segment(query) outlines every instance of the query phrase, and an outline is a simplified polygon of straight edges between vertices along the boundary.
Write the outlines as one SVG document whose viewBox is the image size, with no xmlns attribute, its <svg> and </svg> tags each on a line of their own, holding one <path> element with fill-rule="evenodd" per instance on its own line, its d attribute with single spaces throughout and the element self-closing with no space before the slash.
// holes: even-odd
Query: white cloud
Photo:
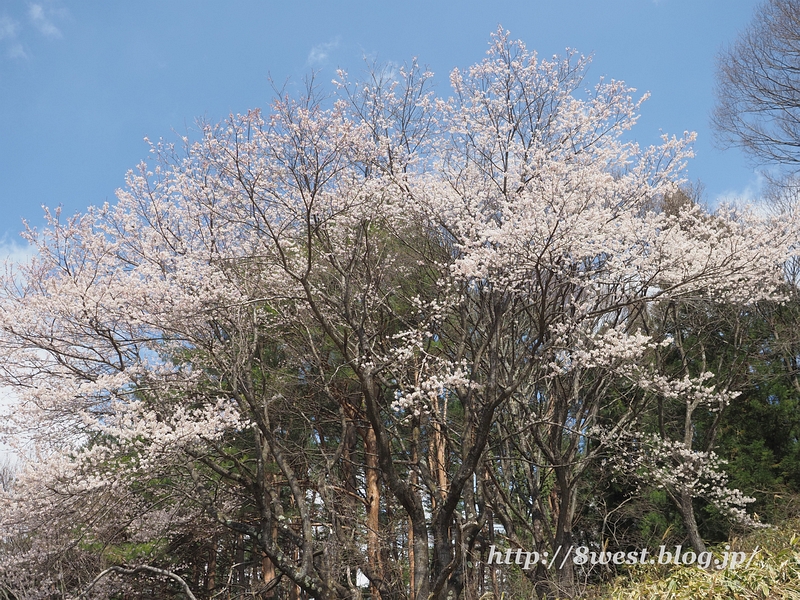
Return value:
<svg viewBox="0 0 800 600">
<path fill-rule="evenodd" d="M 739 205 L 748 204 L 752 205 L 757 204 L 760 200 L 767 183 L 766 177 L 757 170 L 743 188 L 738 190 L 733 189 L 724 191 L 716 196 L 715 201 L 716 205 L 724 204 L 735 205 Z"/>
<path fill-rule="evenodd" d="M 4 15 L 0 17 L 0 41 L 4 41 L 8 44 L 5 54 L 8 58 L 17 59 L 21 59 L 28 58 L 22 45 L 18 40 L 18 33 L 20 26 L 18 22 L 8 16 Z"/>
<path fill-rule="evenodd" d="M 49 11 L 46 11 L 43 5 L 34 3 L 29 6 L 28 15 L 32 23 L 45 37 L 58 38 L 62 36 L 61 32 L 52 21 L 49 15 Z"/>
<path fill-rule="evenodd" d="M 9 17 L 3 15 L 0 19 L 0 40 L 7 39 L 15 39 L 19 25 L 18 23 Z"/>
<path fill-rule="evenodd" d="M 3 263 L 25 263 L 36 254 L 35 247 L 8 239 L 4 237 L 0 241 L 0 260 Z"/>
<path fill-rule="evenodd" d="M 27 59 L 28 56 L 23 47 L 21 43 L 16 43 L 11 45 L 6 54 L 9 58 L 16 59 Z"/>
<path fill-rule="evenodd" d="M 307 63 L 312 66 L 317 65 L 322 65 L 328 60 L 330 53 L 338 47 L 341 39 L 338 37 L 332 41 L 316 45 L 310 51 L 307 59 Z"/>
<path fill-rule="evenodd" d="M 60 0 L 46 0 L 38 2 L 28 2 L 26 15 L 23 2 L 17 2 L 18 9 L 13 11 L 14 17 L 7 14 L 0 14 L 0 56 L 12 59 L 27 59 L 29 55 L 27 39 L 27 33 L 34 29 L 43 36 L 50 39 L 59 39 L 63 37 L 61 31 L 55 23 L 69 17 L 68 11 L 60 6 Z"/>
</svg>

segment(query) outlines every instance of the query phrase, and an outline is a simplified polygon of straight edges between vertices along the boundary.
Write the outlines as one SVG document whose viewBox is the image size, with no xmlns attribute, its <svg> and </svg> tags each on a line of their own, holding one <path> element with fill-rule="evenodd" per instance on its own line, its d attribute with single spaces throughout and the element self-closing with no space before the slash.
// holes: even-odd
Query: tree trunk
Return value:
<svg viewBox="0 0 800 600">
<path fill-rule="evenodd" d="M 574 518 L 576 494 L 576 489 L 569 472 L 570 467 L 556 467 L 555 472 L 557 484 L 555 490 L 557 494 L 555 503 L 557 507 L 556 530 L 553 553 L 558 552 L 561 556 L 573 545 L 572 528 Z M 556 572 L 556 589 L 552 597 L 573 597 L 575 592 L 575 579 L 574 566 L 572 560 L 567 560 Z"/>
<path fill-rule="evenodd" d="M 706 547 L 700 535 L 698 530 L 694 512 L 692 497 L 687 490 L 683 489 L 680 492 L 680 500 L 679 509 L 691 544 L 693 548 L 698 554 L 706 551 Z M 687 449 L 691 449 L 694 430 L 692 419 L 693 413 L 699 404 L 698 399 L 691 403 L 687 403 L 684 427 L 684 444 Z"/>
<path fill-rule="evenodd" d="M 212 539 L 211 545 L 209 549 L 209 560 L 206 581 L 206 591 L 209 592 L 209 597 L 214 590 L 216 585 L 217 555 L 217 538 L 215 535 Z"/>
<path fill-rule="evenodd" d="M 380 495 L 378 454 L 376 438 L 374 430 L 370 426 L 366 431 L 364 436 L 365 454 L 367 513 L 367 539 L 369 567 L 376 578 L 383 579 L 379 530 L 380 526 Z M 380 600 L 381 596 L 378 586 L 372 583 L 370 587 L 371 597 L 375 600 Z"/>
<path fill-rule="evenodd" d="M 239 587 L 238 594 L 243 596 L 246 588 L 246 577 L 245 554 L 244 540 L 242 534 L 236 534 L 235 551 L 235 563 L 236 575 L 235 580 Z"/>
<path fill-rule="evenodd" d="M 683 521 L 687 531 L 688 537 L 694 551 L 699 554 L 707 550 L 706 546 L 699 533 L 694 513 L 692 496 L 684 490 L 681 494 L 679 507 Z"/>
</svg>

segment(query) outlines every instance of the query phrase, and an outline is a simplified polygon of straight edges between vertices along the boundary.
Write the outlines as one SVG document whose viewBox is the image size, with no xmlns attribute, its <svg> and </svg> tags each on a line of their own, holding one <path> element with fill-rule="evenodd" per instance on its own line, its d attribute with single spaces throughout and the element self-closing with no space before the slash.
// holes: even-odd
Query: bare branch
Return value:
<svg viewBox="0 0 800 600">
<path fill-rule="evenodd" d="M 167 577 L 179 583 L 189 600 L 198 600 L 192 592 L 185 580 L 178 575 L 170 571 L 147 565 L 141 565 L 130 568 L 119 566 L 110 567 L 101 572 L 82 593 L 78 596 L 77 600 L 88 597 L 88 594 L 95 585 L 104 577 L 112 573 L 134 576 L 142 573 L 146 573 L 158 576 Z"/>
</svg>

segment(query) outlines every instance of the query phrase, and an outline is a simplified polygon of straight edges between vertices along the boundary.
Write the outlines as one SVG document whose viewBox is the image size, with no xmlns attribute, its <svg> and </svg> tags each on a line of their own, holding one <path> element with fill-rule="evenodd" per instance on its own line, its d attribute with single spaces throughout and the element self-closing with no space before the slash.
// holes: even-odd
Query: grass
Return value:
<svg viewBox="0 0 800 600">
<path fill-rule="evenodd" d="M 659 599 L 680 600 L 721 600 L 726 599 L 747 600 L 800 599 L 800 521 L 790 521 L 780 526 L 759 530 L 740 539 L 732 540 L 730 545 L 733 550 L 746 552 L 748 557 L 754 550 L 759 549 L 750 565 L 743 564 L 735 568 L 705 570 L 696 566 L 681 566 L 669 568 L 658 565 L 637 565 L 610 583 L 592 591 L 591 597 L 596 599 L 617 600 Z M 713 553 L 721 559 L 724 548 L 713 548 Z"/>
</svg>

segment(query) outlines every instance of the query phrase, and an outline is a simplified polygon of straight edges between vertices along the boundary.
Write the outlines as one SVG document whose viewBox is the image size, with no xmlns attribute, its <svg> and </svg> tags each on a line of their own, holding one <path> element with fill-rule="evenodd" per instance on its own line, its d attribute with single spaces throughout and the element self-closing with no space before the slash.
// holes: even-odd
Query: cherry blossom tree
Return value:
<svg viewBox="0 0 800 600">
<path fill-rule="evenodd" d="M 372 598 L 448 598 L 490 585 L 478 567 L 500 520 L 508 542 L 550 552 L 572 543 L 578 495 L 589 468 L 641 425 L 640 417 L 658 395 L 695 396 L 705 378 L 661 373 L 650 360 L 654 351 L 676 342 L 647 326 L 659 306 L 696 297 L 746 303 L 775 296 L 793 222 L 703 212 L 690 205 L 672 215 L 657 209 L 657 200 L 675 190 L 693 137 L 664 138 L 662 145 L 642 149 L 629 138 L 641 103 L 621 81 L 602 82 L 583 90 L 587 59 L 575 54 L 544 61 L 499 29 L 483 62 L 451 74 L 453 96 L 438 99 L 430 89 L 430 74 L 413 65 L 394 73 L 377 70 L 360 83 L 339 72 L 333 98 L 321 98 L 313 87 L 299 100 L 280 95 L 266 114 L 256 111 L 202 127 L 198 140 L 152 144 L 152 161 L 131 172 L 117 202 L 68 218 L 48 212 L 48 228 L 26 233 L 39 255 L 3 280 L 0 340 L 5 358 L 0 377 L 20 398 L 10 419 L 29 456 L 2 503 L 3 585 L 51 593 L 102 593 L 101 572 L 168 572 L 200 598 L 225 585 L 271 597 L 355 598 L 368 583 Z M 516 473 L 525 471 L 540 533 L 525 538 L 511 517 Z M 560 571 L 528 575 L 553 581 L 545 593 L 574 590 L 574 574 L 570 564 Z M 163 561 L 192 542 L 192 567 Z"/>
</svg>

